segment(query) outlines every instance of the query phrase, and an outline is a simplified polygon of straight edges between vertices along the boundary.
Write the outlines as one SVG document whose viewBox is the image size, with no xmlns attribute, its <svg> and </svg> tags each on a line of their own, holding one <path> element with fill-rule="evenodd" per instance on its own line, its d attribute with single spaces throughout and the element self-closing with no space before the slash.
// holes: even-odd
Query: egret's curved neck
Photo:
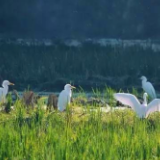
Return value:
<svg viewBox="0 0 160 160">
<path fill-rule="evenodd" d="M 144 87 L 147 81 L 148 80 L 144 79 L 142 81 L 142 87 Z"/>
<path fill-rule="evenodd" d="M 142 82 L 142 84 L 148 81 L 146 80 L 148 79 L 143 79 Z"/>
<path fill-rule="evenodd" d="M 8 92 L 8 87 L 9 89 L 8 85 L 4 85 L 3 88 L 3 95 L 5 95 L 6 96 Z"/>
<path fill-rule="evenodd" d="M 68 88 L 66 88 L 65 90 L 70 96 L 72 94 L 72 90 Z"/>
<path fill-rule="evenodd" d="M 147 95 L 145 93 L 143 97 L 144 101 L 143 104 L 147 106 Z"/>
</svg>

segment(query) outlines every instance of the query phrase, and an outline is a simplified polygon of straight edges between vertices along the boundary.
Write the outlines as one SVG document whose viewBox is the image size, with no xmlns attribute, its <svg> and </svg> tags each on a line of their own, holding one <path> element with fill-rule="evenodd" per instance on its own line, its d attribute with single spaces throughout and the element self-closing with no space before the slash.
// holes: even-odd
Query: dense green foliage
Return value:
<svg viewBox="0 0 160 160">
<path fill-rule="evenodd" d="M 132 86 L 136 87 L 141 85 L 140 76 L 145 75 L 155 86 L 160 79 L 160 73 L 159 52 L 154 52 L 150 49 L 145 50 L 137 46 L 126 48 L 106 46 L 108 47 L 101 47 L 97 45 L 87 43 L 80 47 L 68 47 L 64 45 L 60 44 L 52 46 L 33 46 L 11 45 L 6 45 L 4 44 L 0 46 L 0 76 L 1 80 L 8 79 L 16 84 L 16 89 L 23 90 L 29 86 L 40 91 L 58 90 L 62 89 L 64 84 L 72 82 L 77 86 L 81 86 L 86 89 L 90 89 L 93 87 L 103 87 L 107 85 L 114 87 L 120 88 Z"/>
</svg>

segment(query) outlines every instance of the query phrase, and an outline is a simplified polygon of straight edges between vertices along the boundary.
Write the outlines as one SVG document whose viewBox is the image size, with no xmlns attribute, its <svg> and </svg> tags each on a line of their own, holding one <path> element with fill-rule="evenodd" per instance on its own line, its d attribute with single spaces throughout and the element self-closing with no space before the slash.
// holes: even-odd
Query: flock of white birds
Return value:
<svg viewBox="0 0 160 160">
<path fill-rule="evenodd" d="M 142 87 L 145 92 L 143 96 L 144 102 L 141 104 L 137 98 L 132 94 L 126 93 L 116 93 L 113 95 L 116 100 L 121 102 L 123 104 L 131 107 L 136 113 L 139 118 L 147 118 L 149 114 L 154 112 L 156 111 L 160 111 L 160 99 L 157 99 L 155 90 L 153 86 L 150 82 L 148 82 L 146 77 L 144 76 L 141 77 L 142 83 Z M 61 91 L 58 98 L 58 110 L 62 112 L 62 111 L 66 110 L 67 106 L 71 104 L 70 103 L 72 95 L 72 89 L 76 88 L 75 87 L 69 84 L 67 84 L 64 86 L 64 90 Z M 4 80 L 2 84 L 2 88 L 0 88 L 0 102 L 5 101 L 6 96 L 8 92 L 9 87 L 7 86 L 11 85 L 15 85 L 7 80 Z M 152 101 L 148 104 L 147 105 L 147 100 L 148 94 L 152 99 Z"/>
</svg>

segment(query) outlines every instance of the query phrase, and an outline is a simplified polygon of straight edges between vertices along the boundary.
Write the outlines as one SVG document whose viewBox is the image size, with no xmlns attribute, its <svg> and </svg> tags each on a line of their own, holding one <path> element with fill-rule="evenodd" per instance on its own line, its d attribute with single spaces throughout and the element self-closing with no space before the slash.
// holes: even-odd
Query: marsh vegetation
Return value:
<svg viewBox="0 0 160 160">
<path fill-rule="evenodd" d="M 73 160 L 81 159 L 90 160 L 105 159 L 103 160 L 136 159 L 147 159 L 145 160 L 159 159 L 160 155 L 160 140 L 159 136 L 160 132 L 160 127 L 159 123 L 160 119 L 160 114 L 158 113 L 151 114 L 147 119 L 139 119 L 131 109 L 127 108 L 123 110 L 114 110 L 116 103 L 113 99 L 113 94 L 115 91 L 110 88 L 105 88 L 103 92 L 101 92 L 97 89 L 92 91 L 96 98 L 102 97 L 113 109 L 109 112 L 103 112 L 100 105 L 96 103 L 86 104 L 81 103 L 80 99 L 85 101 L 87 98 L 85 92 L 81 90 L 78 97 L 75 97 L 70 107 L 64 112 L 53 111 L 51 112 L 44 110 L 43 106 L 45 105 L 45 97 L 40 98 L 35 108 L 26 106 L 21 100 L 14 101 L 14 109 L 8 113 L 2 112 L 0 114 L 0 159 L 7 159 L 18 160 L 22 159 L 27 160 L 27 159 L 36 160 L 56 160 L 60 159 Z M 134 88 L 131 93 L 138 94 L 138 93 Z M 104 109 L 107 106 L 103 106 Z"/>
</svg>

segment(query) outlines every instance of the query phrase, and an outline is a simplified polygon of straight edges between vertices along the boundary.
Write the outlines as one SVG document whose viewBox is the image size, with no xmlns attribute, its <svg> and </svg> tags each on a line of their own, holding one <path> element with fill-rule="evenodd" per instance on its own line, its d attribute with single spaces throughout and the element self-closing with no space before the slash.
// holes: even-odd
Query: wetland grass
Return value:
<svg viewBox="0 0 160 160">
<path fill-rule="evenodd" d="M 117 110 L 113 112 L 104 113 L 97 107 L 97 112 L 86 109 L 93 106 L 83 106 L 77 106 L 73 103 L 73 108 L 66 111 L 67 112 L 60 113 L 56 111 L 51 113 L 46 112 L 41 108 L 41 104 L 39 102 L 37 109 L 30 111 L 28 111 L 19 99 L 15 104 L 15 110 L 9 113 L 0 113 L 0 159 L 5 160 L 55 160 L 60 160 L 64 159 L 69 160 L 118 160 L 122 159 L 133 160 L 144 160 L 160 159 L 160 114 L 158 113 L 153 114 L 147 119 L 140 119 L 129 109 L 121 110 Z M 81 109 L 81 111 L 76 111 L 77 107 Z M 83 116 L 78 116 L 83 112 Z M 96 93 L 100 94 L 97 90 Z"/>
</svg>

